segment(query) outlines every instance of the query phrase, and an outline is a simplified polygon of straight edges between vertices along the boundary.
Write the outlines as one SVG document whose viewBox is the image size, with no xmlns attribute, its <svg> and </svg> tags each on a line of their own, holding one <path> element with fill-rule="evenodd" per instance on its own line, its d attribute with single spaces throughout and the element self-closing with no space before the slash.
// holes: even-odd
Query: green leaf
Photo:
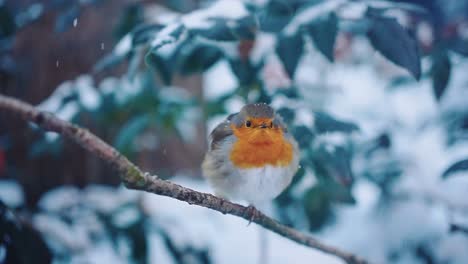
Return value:
<svg viewBox="0 0 468 264">
<path fill-rule="evenodd" d="M 369 9 L 367 15 L 371 21 L 371 27 L 367 33 L 368 38 L 375 49 L 379 51 L 382 55 L 395 64 L 404 68 L 410 72 L 415 79 L 419 80 L 421 76 L 421 70 L 420 55 L 418 49 L 416 40 L 393 18 L 384 17 Z"/>
<path fill-rule="evenodd" d="M 121 39 L 123 37 L 139 24 L 143 22 L 143 7 L 141 4 L 137 4 L 133 3 L 124 8 L 123 12 L 119 20 L 119 21 L 114 30 L 114 35 L 117 39 Z"/>
<path fill-rule="evenodd" d="M 463 159 L 465 160 L 461 160 L 453 164 L 448 168 L 446 169 L 442 175 L 442 178 L 447 178 L 453 175 L 454 173 L 464 171 L 468 171 L 468 159 Z"/>
<path fill-rule="evenodd" d="M 312 38 L 314 45 L 329 61 L 333 62 L 334 58 L 334 47 L 336 38 L 338 31 L 338 19 L 334 11 L 327 16 L 323 18 L 313 21 L 309 24 L 305 25 L 305 30 L 309 33 Z"/>
<path fill-rule="evenodd" d="M 345 186 L 341 184 L 336 183 L 335 181 L 329 181 L 331 180 L 320 183 L 324 189 L 327 193 L 331 201 L 333 202 L 351 205 L 355 205 L 356 201 L 351 192 L 351 190 L 350 186 Z"/>
<path fill-rule="evenodd" d="M 303 197 L 303 204 L 305 213 L 308 219 L 309 224 L 309 228 L 311 231 L 315 231 L 321 228 L 327 221 L 331 219 L 332 213 L 331 203 L 327 193 L 320 185 L 316 185 L 306 191 Z"/>
<path fill-rule="evenodd" d="M 259 70 L 258 66 L 253 64 L 250 60 L 242 60 L 238 58 L 234 58 L 229 60 L 230 66 L 232 71 L 236 76 L 241 86 L 249 86 L 256 82 L 257 80 L 257 75 Z"/>
<path fill-rule="evenodd" d="M 342 146 L 337 146 L 327 142 L 323 142 L 316 145 L 311 155 L 310 159 L 312 160 L 313 166 L 319 179 L 320 180 L 327 181 L 331 179 L 345 186 L 350 186 L 353 181 L 353 173 L 351 167 L 351 155 L 350 150 Z"/>
<path fill-rule="evenodd" d="M 451 64 L 450 59 L 446 51 L 441 51 L 433 56 L 433 60 L 431 69 L 430 73 L 432 78 L 433 91 L 436 99 L 440 100 L 449 82 L 451 70 Z"/>
<path fill-rule="evenodd" d="M 13 14 L 10 11 L 5 4 L 0 4 L 0 39 L 13 35 L 16 30 L 16 25 Z"/>
<path fill-rule="evenodd" d="M 35 230 L 31 224 L 23 221 L 18 217 L 0 200 L 0 243 L 3 249 L 2 259 L 2 263 L 52 263 L 52 254 L 43 239 L 41 234 L 36 230 Z"/>
<path fill-rule="evenodd" d="M 324 112 L 314 112 L 314 123 L 317 133 L 339 132 L 349 133 L 354 132 L 359 130 L 359 127 L 353 123 L 339 120 Z"/>
<path fill-rule="evenodd" d="M 302 35 L 299 33 L 293 36 L 279 36 L 277 44 L 276 51 L 290 79 L 293 79 L 298 64 L 303 52 L 303 47 L 304 43 Z"/>
<path fill-rule="evenodd" d="M 208 39 L 219 41 L 235 41 L 238 39 L 233 30 L 228 23 L 229 21 L 225 19 L 219 18 L 212 18 L 207 20 L 213 24 L 205 29 L 198 29 L 200 28 L 191 29 L 190 31 L 192 34 L 201 36 Z"/>
<path fill-rule="evenodd" d="M 289 108 L 284 107 L 277 110 L 277 113 L 282 117 L 286 124 L 291 124 L 295 117 L 295 112 Z"/>
<path fill-rule="evenodd" d="M 278 33 L 289 23 L 294 16 L 295 11 L 295 7 L 291 6 L 291 1 L 287 0 L 271 0 L 273 1 L 268 1 L 264 8 L 260 9 L 257 15 L 259 23 L 260 30 L 265 32 Z"/>
<path fill-rule="evenodd" d="M 159 31 L 163 28 L 163 26 L 159 24 L 143 24 L 135 27 L 132 31 L 131 35 L 133 36 L 132 39 L 132 45 L 134 46 L 146 43 Z"/>
<path fill-rule="evenodd" d="M 172 83 L 173 66 L 168 60 L 157 54 L 152 52 L 148 52 L 145 56 L 145 63 L 148 65 L 157 72 L 164 84 L 169 85 Z"/>
<path fill-rule="evenodd" d="M 223 54 L 218 48 L 210 46 L 202 45 L 194 45 L 190 43 L 181 48 L 181 50 L 184 50 L 184 53 L 180 52 L 177 57 L 177 68 L 180 73 L 184 75 L 187 75 L 195 73 L 204 72 L 217 62 L 218 60 L 222 58 Z"/>
<path fill-rule="evenodd" d="M 300 126 L 295 127 L 292 129 L 292 133 L 294 137 L 298 143 L 301 148 L 307 149 L 310 145 L 310 144 L 314 139 L 315 137 L 314 133 L 307 127 L 302 125 Z"/>
<path fill-rule="evenodd" d="M 118 133 L 115 139 L 114 144 L 115 147 L 123 152 L 128 152 L 132 151 L 133 143 L 136 138 L 150 125 L 151 121 L 150 115 L 139 115 L 132 118 L 128 121 L 123 126 Z"/>
</svg>

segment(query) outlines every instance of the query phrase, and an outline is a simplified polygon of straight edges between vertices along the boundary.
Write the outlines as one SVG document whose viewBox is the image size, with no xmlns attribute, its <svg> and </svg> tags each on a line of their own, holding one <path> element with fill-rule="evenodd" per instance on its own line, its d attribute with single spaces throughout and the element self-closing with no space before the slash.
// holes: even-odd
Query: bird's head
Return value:
<svg viewBox="0 0 468 264">
<path fill-rule="evenodd" d="M 231 123 L 234 134 L 239 140 L 256 145 L 267 145 L 281 142 L 283 139 L 283 133 L 285 128 L 281 121 L 279 116 L 276 116 L 274 109 L 268 105 L 263 103 L 258 104 L 249 104 L 244 106 L 239 113 L 232 118 Z"/>
</svg>

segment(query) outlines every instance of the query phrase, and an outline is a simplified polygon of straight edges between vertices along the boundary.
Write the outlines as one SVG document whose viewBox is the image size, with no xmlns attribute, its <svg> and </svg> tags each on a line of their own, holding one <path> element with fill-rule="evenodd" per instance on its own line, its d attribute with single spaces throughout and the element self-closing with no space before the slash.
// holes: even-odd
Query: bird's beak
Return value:
<svg viewBox="0 0 468 264">
<path fill-rule="evenodd" d="M 262 123 L 260 126 L 260 128 L 267 128 L 268 127 L 266 123 Z"/>
</svg>

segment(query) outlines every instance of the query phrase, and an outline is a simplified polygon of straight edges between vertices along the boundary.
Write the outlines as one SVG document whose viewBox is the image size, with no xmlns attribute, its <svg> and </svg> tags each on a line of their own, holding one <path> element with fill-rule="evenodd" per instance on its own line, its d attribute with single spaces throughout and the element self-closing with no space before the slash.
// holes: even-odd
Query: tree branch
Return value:
<svg viewBox="0 0 468 264">
<path fill-rule="evenodd" d="M 0 95 L 0 109 L 20 116 L 24 120 L 32 122 L 47 131 L 54 131 L 72 140 L 90 152 L 95 154 L 116 168 L 127 188 L 140 190 L 170 197 L 192 204 L 212 209 L 220 212 L 224 214 L 231 214 L 249 220 L 269 230 L 298 243 L 338 257 L 350 264 L 364 264 L 369 262 L 355 255 L 325 244 L 310 236 L 282 224 L 258 211 L 252 214 L 251 210 L 246 207 L 228 201 L 210 194 L 195 191 L 190 189 L 159 178 L 158 176 L 144 173 L 135 165 L 113 148 L 96 136 L 87 130 L 79 127 L 68 122 L 59 119 L 53 114 L 41 111 L 35 108 L 31 105 L 6 96 Z"/>
</svg>

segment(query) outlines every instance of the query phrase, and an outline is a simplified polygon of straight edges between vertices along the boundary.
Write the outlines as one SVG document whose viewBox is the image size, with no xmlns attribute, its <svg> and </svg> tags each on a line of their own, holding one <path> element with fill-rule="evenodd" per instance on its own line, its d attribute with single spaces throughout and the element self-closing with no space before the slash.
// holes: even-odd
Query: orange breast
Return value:
<svg viewBox="0 0 468 264">
<path fill-rule="evenodd" d="M 238 140 L 235 142 L 231 151 L 230 158 L 234 165 L 240 168 L 253 168 L 262 167 L 266 165 L 285 167 L 289 165 L 293 158 L 293 146 L 285 139 L 281 130 L 271 130 L 267 132 L 260 131 L 256 134 L 248 133 L 247 134 L 242 131 L 234 130 L 234 134 L 236 135 Z M 269 133 L 267 134 L 260 134 L 262 133 Z"/>
</svg>

